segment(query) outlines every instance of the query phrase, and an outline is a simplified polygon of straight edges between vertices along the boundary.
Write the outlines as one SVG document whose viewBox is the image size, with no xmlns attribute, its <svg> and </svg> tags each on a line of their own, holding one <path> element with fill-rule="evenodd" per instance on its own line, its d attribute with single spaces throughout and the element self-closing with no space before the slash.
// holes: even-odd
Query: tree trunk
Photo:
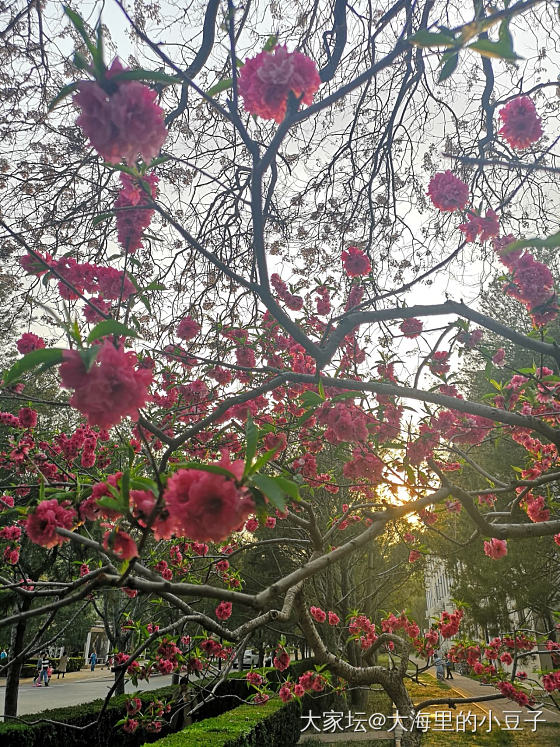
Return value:
<svg viewBox="0 0 560 747">
<path fill-rule="evenodd" d="M 120 680 L 118 680 L 121 670 L 117 669 L 115 672 L 115 681 L 118 683 L 114 692 L 114 695 L 123 695 L 125 692 L 125 683 L 126 673 L 122 676 Z"/>
<path fill-rule="evenodd" d="M 387 684 L 383 683 L 384 688 L 393 701 L 395 709 L 399 716 L 403 729 L 401 730 L 398 723 L 395 732 L 395 737 L 398 731 L 402 731 L 401 742 L 402 747 L 419 747 L 422 739 L 422 732 L 415 727 L 415 711 L 412 701 L 403 681 L 395 672 Z"/>
<path fill-rule="evenodd" d="M 355 686 L 350 689 L 350 698 L 352 709 L 362 713 L 368 713 L 368 702 L 370 689 L 369 686 Z"/>
<path fill-rule="evenodd" d="M 7 716 L 17 716 L 19 685 L 21 670 L 24 661 L 16 661 L 8 667 L 7 674 L 4 707 L 4 714 Z M 11 661 L 18 657 L 24 646 L 24 640 L 27 623 L 27 618 L 19 621 L 13 626 L 11 631 L 10 652 L 9 656 Z M 18 609 L 19 612 L 24 612 L 30 609 L 31 605 L 31 598 L 25 597 Z"/>
</svg>

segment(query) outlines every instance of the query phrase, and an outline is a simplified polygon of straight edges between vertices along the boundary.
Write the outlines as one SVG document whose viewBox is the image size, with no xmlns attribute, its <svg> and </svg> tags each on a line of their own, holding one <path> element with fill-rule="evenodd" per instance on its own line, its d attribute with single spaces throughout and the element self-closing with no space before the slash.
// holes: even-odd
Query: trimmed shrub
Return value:
<svg viewBox="0 0 560 747">
<path fill-rule="evenodd" d="M 19 722 L 10 722 L 0 723 L 0 744 L 10 747 L 58 747 L 62 744 L 66 747 L 105 747 L 118 742 L 119 747 L 137 747 L 141 744 L 158 739 L 158 734 L 151 735 L 144 732 L 131 735 L 124 733 L 120 728 L 117 733 L 113 725 L 125 715 L 125 708 L 128 695 L 112 697 L 103 716 L 97 724 L 86 729 L 76 729 L 71 727 L 84 727 L 97 719 L 104 701 L 100 699 L 74 706 L 47 710 L 34 714 L 20 716 L 24 721 L 31 722 L 40 721 L 35 724 Z M 168 686 L 159 689 L 141 693 L 137 696 L 144 702 L 149 702 L 155 698 L 166 699 L 177 693 L 177 686 Z"/>
<path fill-rule="evenodd" d="M 279 699 L 273 698 L 263 705 L 243 705 L 217 717 L 195 723 L 183 730 L 158 741 L 156 747 L 253 747 L 266 745 L 266 747 L 293 747 L 300 737 L 301 711 L 299 703 L 293 701 L 284 705 Z"/>
</svg>

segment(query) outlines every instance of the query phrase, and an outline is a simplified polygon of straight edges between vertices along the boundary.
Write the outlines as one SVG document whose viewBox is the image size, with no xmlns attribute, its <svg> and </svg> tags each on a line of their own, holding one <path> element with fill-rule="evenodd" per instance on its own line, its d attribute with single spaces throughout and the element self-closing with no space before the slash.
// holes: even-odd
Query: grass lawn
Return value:
<svg viewBox="0 0 560 747">
<path fill-rule="evenodd" d="M 430 730 L 423 735 L 422 744 L 427 747 L 472 746 L 497 747 L 501 745 L 515 747 L 560 747 L 560 723 L 539 724 L 536 732 L 531 732 L 529 724 L 522 731 L 500 730 L 496 726 L 490 734 L 483 731 L 474 734 L 470 732 L 461 733 Z M 406 686 L 415 704 L 429 698 L 445 697 L 450 688 L 448 684 L 439 681 L 430 674 L 424 673 L 419 676 L 419 683 L 407 680 Z M 390 700 L 382 689 L 371 689 L 368 701 L 367 714 L 379 713 L 392 714 L 392 705 Z M 394 744 L 393 740 L 354 741 L 349 732 L 347 741 L 336 741 L 337 747 L 356 747 L 361 744 L 376 747 L 387 747 Z M 327 743 L 328 734 L 323 734 L 323 739 L 311 735 L 307 738 L 302 738 L 301 745 L 316 746 Z M 443 706 L 434 706 L 433 709 L 441 709 Z"/>
<path fill-rule="evenodd" d="M 547 724 L 540 726 L 534 734 L 529 730 L 516 732 L 512 731 L 495 731 L 489 734 L 485 734 L 429 732 L 425 734 L 421 744 L 431 747 L 443 747 L 447 745 L 472 746 L 498 747 L 500 745 L 516 747 L 558 747 L 560 743 L 560 725 L 554 724 Z"/>
</svg>

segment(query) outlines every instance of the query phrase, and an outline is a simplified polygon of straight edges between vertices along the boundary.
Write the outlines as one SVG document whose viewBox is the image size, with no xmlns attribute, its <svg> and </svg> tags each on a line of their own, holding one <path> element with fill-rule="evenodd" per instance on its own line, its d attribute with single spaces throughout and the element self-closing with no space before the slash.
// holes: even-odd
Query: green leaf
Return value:
<svg viewBox="0 0 560 747">
<path fill-rule="evenodd" d="M 130 503 L 129 499 L 130 485 L 130 473 L 129 469 L 124 469 L 120 482 L 122 501 L 123 506 L 126 506 L 126 510 L 128 510 Z"/>
<path fill-rule="evenodd" d="M 467 48 L 477 52 L 484 57 L 502 59 L 516 61 L 514 60 L 523 59 L 516 54 L 507 42 L 503 41 L 495 42 L 485 39 L 480 39 L 476 42 L 467 46 Z"/>
<path fill-rule="evenodd" d="M 123 514 L 123 506 L 121 502 L 115 498 L 112 498 L 108 496 L 103 496 L 105 497 L 98 498 L 96 502 L 100 507 L 116 511 Z"/>
<path fill-rule="evenodd" d="M 507 255 L 520 249 L 528 247 L 541 248 L 554 248 L 560 246 L 560 232 L 557 233 L 550 236 L 545 239 L 540 239 L 536 237 L 531 237 L 527 239 L 523 239 L 517 240 L 508 245 L 500 252 L 504 255 Z"/>
<path fill-rule="evenodd" d="M 299 492 L 299 488 L 298 484 L 286 477 L 280 475 L 273 478 L 280 487 L 295 501 L 299 501 L 301 497 Z"/>
<path fill-rule="evenodd" d="M 324 389 L 323 383 L 320 379 L 319 381 L 318 388 L 318 392 L 322 399 L 325 400 L 326 398 L 325 390 Z"/>
<path fill-rule="evenodd" d="M 166 286 L 163 284 L 156 281 L 152 281 L 149 285 L 144 288 L 144 291 L 155 291 L 166 290 Z"/>
<path fill-rule="evenodd" d="M 148 166 L 148 169 L 152 169 L 170 160 L 171 160 L 171 156 L 167 155 L 162 155 L 152 160 Z"/>
<path fill-rule="evenodd" d="M 296 419 L 296 423 L 299 427 L 301 425 L 311 418 L 314 414 L 316 408 L 312 408 L 308 410 L 304 413 L 304 414 Z"/>
<path fill-rule="evenodd" d="M 301 396 L 302 403 L 306 407 L 311 407 L 316 406 L 323 403 L 324 399 L 320 394 L 311 390 L 305 390 Z"/>
<path fill-rule="evenodd" d="M 82 339 L 80 330 L 78 324 L 77 320 L 74 320 L 67 330 L 70 335 L 78 344 L 80 347 L 82 344 Z"/>
<path fill-rule="evenodd" d="M 85 27 L 85 23 L 80 15 L 67 6 L 63 5 L 63 10 L 82 38 L 93 57 L 95 60 L 97 53 L 97 48 L 90 38 Z"/>
<path fill-rule="evenodd" d="M 226 78 L 228 79 L 223 79 L 209 89 L 208 88 L 207 95 L 213 97 L 219 93 L 223 91 L 227 90 L 232 87 L 233 83 L 233 78 Z"/>
<path fill-rule="evenodd" d="M 444 81 L 452 75 L 456 68 L 458 63 L 459 56 L 458 51 L 454 53 L 449 55 L 446 54 L 442 59 L 443 65 L 438 78 L 438 84 Z"/>
<path fill-rule="evenodd" d="M 218 465 L 206 464 L 195 462 L 185 462 L 183 463 L 177 463 L 174 467 L 185 469 L 194 469 L 222 475 L 236 481 L 237 479 L 236 475 L 229 470 Z"/>
<path fill-rule="evenodd" d="M 278 478 L 272 478 L 263 474 L 258 474 L 253 476 L 252 481 L 262 492 L 276 508 L 283 512 L 286 503 L 287 493 L 278 482 Z"/>
<path fill-rule="evenodd" d="M 99 19 L 95 29 L 96 35 L 96 48 L 93 54 L 94 66 L 97 77 L 101 77 L 105 71 L 105 66 L 103 58 L 104 56 L 104 49 L 102 32 L 101 17 Z"/>
<path fill-rule="evenodd" d="M 436 33 L 425 30 L 420 30 L 409 38 L 409 42 L 413 45 L 421 48 L 442 46 L 447 47 L 453 47 L 456 43 L 455 39 L 452 35 L 444 33 Z"/>
<path fill-rule="evenodd" d="M 157 495 L 158 487 L 156 482 L 148 478 L 142 477 L 132 477 L 130 481 L 130 488 L 137 490 L 148 490 Z"/>
<path fill-rule="evenodd" d="M 139 176 L 137 169 L 132 167 L 127 166 L 123 164 L 120 164 L 103 161 L 102 165 L 114 171 L 120 171 L 128 174 L 136 178 Z"/>
<path fill-rule="evenodd" d="M 279 448 L 275 448 L 267 451 L 263 454 L 247 469 L 245 474 L 249 475 L 257 472 L 277 454 Z"/>
<path fill-rule="evenodd" d="M 138 337 L 137 333 L 122 323 L 112 319 L 107 319 L 99 323 L 92 329 L 87 338 L 87 342 L 90 343 L 94 341 L 113 334 L 121 336 L 132 337 Z"/>
<path fill-rule="evenodd" d="M 184 81 L 179 77 L 158 71 L 152 71 L 144 69 L 136 69 L 121 72 L 111 77 L 111 81 L 118 82 L 128 80 L 134 80 L 157 83 L 167 85 L 179 84 Z"/>
<path fill-rule="evenodd" d="M 247 416 L 246 429 L 246 439 L 247 443 L 246 450 L 246 454 L 244 471 L 244 475 L 248 474 L 255 456 L 256 452 L 258 437 L 258 430 L 250 414 Z"/>
<path fill-rule="evenodd" d="M 78 88 L 79 84 L 78 82 L 73 82 L 62 87 L 59 92 L 52 100 L 49 104 L 47 112 L 48 110 L 49 114 L 55 107 L 61 101 L 72 93 Z"/>
<path fill-rule="evenodd" d="M 74 54 L 73 61 L 75 67 L 80 70 L 85 71 L 90 71 L 90 66 L 87 59 L 79 52 L 76 51 Z"/>
<path fill-rule="evenodd" d="M 263 48 L 263 51 L 272 52 L 276 46 L 278 42 L 278 36 L 275 34 L 269 36 Z"/>
<path fill-rule="evenodd" d="M 94 217 L 92 221 L 92 226 L 96 226 L 102 222 L 112 218 L 114 217 L 114 213 L 112 212 L 104 212 Z"/>
<path fill-rule="evenodd" d="M 3 374 L 3 382 L 5 386 L 18 380 L 22 374 L 40 365 L 47 367 L 54 366 L 62 361 L 63 349 L 54 348 L 48 349 L 40 349 L 32 351 L 14 363 L 10 369 Z"/>
<path fill-rule="evenodd" d="M 95 361 L 100 348 L 97 344 L 96 346 L 78 351 L 87 372 L 89 372 Z"/>
</svg>

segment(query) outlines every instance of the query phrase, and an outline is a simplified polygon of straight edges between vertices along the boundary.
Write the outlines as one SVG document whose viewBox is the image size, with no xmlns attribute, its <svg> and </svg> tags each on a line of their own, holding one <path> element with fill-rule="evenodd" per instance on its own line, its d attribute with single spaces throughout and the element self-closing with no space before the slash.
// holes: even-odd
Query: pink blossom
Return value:
<svg viewBox="0 0 560 747">
<path fill-rule="evenodd" d="M 0 495 L 0 511 L 2 511 L 6 509 L 7 508 L 12 508 L 14 505 L 14 498 L 11 496 L 4 494 L 5 495 Z"/>
<path fill-rule="evenodd" d="M 333 626 L 339 624 L 340 620 L 339 616 L 335 613 L 331 611 L 328 611 L 328 621 L 329 625 Z"/>
<path fill-rule="evenodd" d="M 18 351 L 23 355 L 35 350 L 45 348 L 45 341 L 40 337 L 32 333 L 24 333 L 16 344 Z"/>
<path fill-rule="evenodd" d="M 514 99 L 501 109 L 498 115 L 504 123 L 499 132 L 512 148 L 523 149 L 539 140 L 543 133 L 541 119 L 537 114 L 534 102 L 528 96 L 522 96 Z"/>
<path fill-rule="evenodd" d="M 104 84 L 106 90 L 96 82 L 82 81 L 79 86 L 79 93 L 75 95 L 73 101 L 83 110 L 76 121 L 89 139 L 92 146 L 107 162 L 115 163 L 123 159 L 130 165 L 134 165 L 139 153 L 147 164 L 158 154 L 167 134 L 163 119 L 164 111 L 156 104 L 157 92 L 138 81 L 109 81 Z M 119 60 L 114 60 L 107 76 L 112 77 L 123 70 Z"/>
<path fill-rule="evenodd" d="M 246 678 L 249 683 L 257 687 L 263 684 L 264 680 L 262 676 L 256 672 L 252 671 L 247 673 Z"/>
<path fill-rule="evenodd" d="M 401 324 L 399 328 L 405 337 L 412 339 L 418 336 L 422 332 L 423 328 L 423 324 L 421 320 L 414 318 L 406 318 Z"/>
<path fill-rule="evenodd" d="M 186 341 L 190 340 L 197 336 L 201 329 L 201 327 L 192 316 L 188 315 L 180 321 L 180 322 L 177 328 L 177 336 Z"/>
<path fill-rule="evenodd" d="M 408 561 L 409 563 L 413 563 L 420 559 L 422 557 L 422 553 L 416 550 L 412 549 L 411 549 L 409 553 Z"/>
<path fill-rule="evenodd" d="M 199 541 L 220 541 L 239 528 L 254 509 L 254 503 L 246 489 L 237 486 L 236 478 L 240 479 L 243 469 L 242 461 L 231 463 L 225 456 L 218 464 L 233 472 L 231 479 L 221 475 L 194 469 L 180 469 L 169 479 L 164 494 L 167 509 L 176 527 L 176 532 Z"/>
<path fill-rule="evenodd" d="M 16 565 L 19 560 L 20 553 L 18 547 L 14 548 L 7 546 L 4 551 L 3 557 L 5 562 L 11 565 Z"/>
<path fill-rule="evenodd" d="M 487 556 L 494 559 L 498 559 L 505 556 L 507 553 L 507 542 L 503 540 L 495 538 L 491 538 L 490 542 L 486 541 L 484 543 L 484 551 Z"/>
<path fill-rule="evenodd" d="M 21 427 L 20 421 L 18 417 L 9 412 L 0 412 L 0 424 L 10 427 L 17 428 Z"/>
<path fill-rule="evenodd" d="M 318 622 L 321 623 L 325 622 L 327 616 L 325 612 L 320 608 L 315 606 L 311 606 L 310 609 L 311 616 Z"/>
<path fill-rule="evenodd" d="M 143 181 L 147 182 L 150 192 L 149 196 L 139 182 L 135 183 L 129 174 L 121 172 L 120 177 L 122 186 L 114 205 L 116 216 L 118 239 L 121 246 L 125 252 L 132 254 L 142 247 L 142 240 L 144 231 L 150 224 L 154 210 L 143 206 L 147 205 L 151 198 L 155 200 L 158 177 L 154 174 L 143 175 Z"/>
<path fill-rule="evenodd" d="M 254 532 L 258 529 L 259 525 L 259 523 L 257 519 L 253 517 L 250 517 L 245 524 L 245 529 L 250 532 Z"/>
<path fill-rule="evenodd" d="M 280 453 L 287 448 L 287 434 L 280 432 L 278 433 L 269 433 L 264 437 L 263 442 L 264 446 L 267 451 L 274 449 Z"/>
<path fill-rule="evenodd" d="M 289 667 L 290 663 L 290 657 L 288 653 L 284 650 L 279 650 L 273 660 L 273 664 L 276 669 L 280 671 L 284 671 Z"/>
<path fill-rule="evenodd" d="M 506 356 L 504 348 L 499 348 L 496 352 L 492 358 L 492 361 L 496 366 L 502 368 L 505 364 L 505 360 Z"/>
<path fill-rule="evenodd" d="M 290 701 L 293 697 L 293 693 L 289 685 L 290 684 L 285 684 L 279 689 L 278 694 L 279 698 L 285 703 Z"/>
<path fill-rule="evenodd" d="M 103 428 L 108 428 L 120 422 L 122 418 L 128 415 L 135 421 L 138 417 L 138 409 L 144 406 L 148 398 L 147 390 L 152 380 L 152 370 L 141 366 L 136 367 L 137 359 L 134 351 L 126 352 L 121 348 L 116 348 L 108 338 L 99 350 L 92 366 L 87 370 L 79 352 L 75 350 L 64 351 L 60 371 L 62 387 L 75 389 L 69 403 L 86 416 L 90 425 L 98 425 Z"/>
<path fill-rule="evenodd" d="M 107 531 L 104 536 L 103 541 L 103 547 L 107 550 L 109 549 L 123 560 L 131 559 L 138 556 L 138 550 L 135 542 L 129 534 L 117 528 L 115 530 Z"/>
<path fill-rule="evenodd" d="M 127 701 L 126 707 L 127 715 L 130 716 L 136 715 L 140 711 L 142 707 L 142 702 L 139 698 L 135 697 Z"/>
<path fill-rule="evenodd" d="M 363 286 L 359 284 L 355 284 L 351 287 L 345 306 L 345 311 L 348 311 L 356 307 L 361 303 L 365 290 Z"/>
<path fill-rule="evenodd" d="M 86 564 L 81 564 L 80 567 L 80 577 L 83 577 L 89 574 L 90 570 L 89 566 Z"/>
<path fill-rule="evenodd" d="M 370 273 L 372 268 L 370 260 L 364 252 L 354 246 L 351 246 L 342 252 L 341 258 L 346 274 L 350 277 L 354 277 L 366 275 Z"/>
<path fill-rule="evenodd" d="M 466 241 L 473 242 L 478 237 L 482 243 L 490 238 L 498 236 L 499 230 L 499 222 L 498 217 L 494 211 L 488 210 L 484 218 L 469 211 L 467 223 L 459 225 L 459 229 L 465 234 Z"/>
<path fill-rule="evenodd" d="M 225 621 L 231 617 L 232 611 L 232 602 L 221 601 L 215 611 L 216 617 L 220 620 Z"/>
<path fill-rule="evenodd" d="M 70 507 L 70 501 L 65 501 L 61 504 L 55 499 L 40 502 L 35 510 L 29 514 L 25 524 L 25 528 L 30 541 L 47 548 L 51 548 L 68 541 L 55 532 L 58 527 L 71 530 L 76 514 L 75 510 Z"/>
<path fill-rule="evenodd" d="M 463 209 L 466 205 L 469 199 L 469 189 L 467 184 L 453 174 L 449 169 L 444 172 L 438 172 L 432 178 L 429 185 L 427 193 L 430 197 L 434 206 L 438 208 L 442 211 L 452 212 L 458 209 Z"/>
<path fill-rule="evenodd" d="M 18 415 L 19 421 L 22 427 L 27 428 L 34 428 L 37 424 L 37 412 L 29 407 L 24 407 L 19 410 Z"/>
<path fill-rule="evenodd" d="M 135 719 L 127 719 L 124 724 L 123 726 L 123 730 L 128 733 L 135 733 L 139 726 L 139 721 Z"/>
<path fill-rule="evenodd" d="M 239 93 L 243 99 L 245 110 L 264 119 L 273 119 L 279 124 L 285 116 L 289 92 L 309 106 L 320 84 L 320 79 L 315 63 L 301 52 L 288 52 L 286 46 L 277 46 L 273 52 L 263 51 L 253 58 L 247 59 L 240 71 L 238 85 Z"/>
</svg>

